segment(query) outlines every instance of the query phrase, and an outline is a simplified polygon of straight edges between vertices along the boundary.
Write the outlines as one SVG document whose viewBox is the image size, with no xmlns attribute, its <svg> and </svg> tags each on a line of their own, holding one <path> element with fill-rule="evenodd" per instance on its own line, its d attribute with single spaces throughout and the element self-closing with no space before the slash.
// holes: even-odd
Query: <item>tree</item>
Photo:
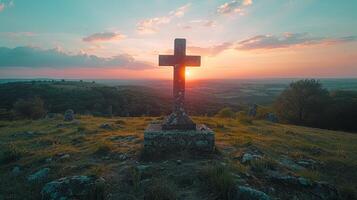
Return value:
<svg viewBox="0 0 357 200">
<path fill-rule="evenodd" d="M 326 107 L 327 107 L 330 100 L 329 93 L 326 89 L 322 88 L 320 82 L 314 79 L 307 79 L 303 80 L 296 81 L 291 83 L 288 88 L 283 91 L 276 101 L 274 106 L 280 118 L 284 119 L 292 123 L 304 125 L 321 126 L 321 118 Z"/>
<path fill-rule="evenodd" d="M 17 100 L 14 104 L 14 109 L 16 113 L 22 117 L 34 119 L 38 119 L 44 116 L 46 113 L 44 106 L 44 103 L 42 99 L 38 97 L 34 97 L 36 98 L 31 98 L 26 100 L 22 99 Z"/>
</svg>

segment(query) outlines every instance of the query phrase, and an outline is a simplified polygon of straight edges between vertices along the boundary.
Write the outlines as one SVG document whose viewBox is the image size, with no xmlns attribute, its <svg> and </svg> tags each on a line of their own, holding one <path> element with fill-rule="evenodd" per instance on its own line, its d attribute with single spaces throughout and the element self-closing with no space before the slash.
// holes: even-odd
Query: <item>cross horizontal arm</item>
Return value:
<svg viewBox="0 0 357 200">
<path fill-rule="evenodd" d="M 185 66 L 200 66 L 201 64 L 201 56 L 186 56 L 185 59 Z"/>
<path fill-rule="evenodd" d="M 159 66 L 173 66 L 177 64 L 176 57 L 172 55 L 159 55 Z"/>
</svg>

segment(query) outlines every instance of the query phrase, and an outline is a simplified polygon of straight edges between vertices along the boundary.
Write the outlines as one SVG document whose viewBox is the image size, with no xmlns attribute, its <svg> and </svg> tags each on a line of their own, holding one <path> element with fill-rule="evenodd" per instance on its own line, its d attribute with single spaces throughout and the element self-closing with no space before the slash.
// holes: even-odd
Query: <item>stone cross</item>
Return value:
<svg viewBox="0 0 357 200">
<path fill-rule="evenodd" d="M 186 56 L 186 39 L 175 39 L 174 48 L 174 55 L 159 55 L 159 66 L 174 66 L 174 70 L 173 91 L 174 102 L 173 113 L 168 116 L 164 121 L 162 128 L 165 130 L 171 130 L 175 129 L 180 130 L 196 130 L 196 125 L 185 112 L 184 106 L 185 86 L 185 70 L 186 66 L 200 66 L 201 60 L 201 56 Z"/>
</svg>

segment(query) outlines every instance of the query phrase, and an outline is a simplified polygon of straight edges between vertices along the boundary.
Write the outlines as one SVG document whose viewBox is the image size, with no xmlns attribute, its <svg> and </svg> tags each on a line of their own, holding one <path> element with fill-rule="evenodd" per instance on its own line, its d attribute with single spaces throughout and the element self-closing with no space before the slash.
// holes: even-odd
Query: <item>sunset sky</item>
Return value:
<svg viewBox="0 0 357 200">
<path fill-rule="evenodd" d="M 357 0 L 338 1 L 334 0 L 165 0 L 57 0 L 0 0 L 0 78 L 38 78 L 42 77 L 55 78 L 122 79 L 141 79 L 172 78 L 172 66 L 158 66 L 158 54 L 172 54 L 174 38 L 187 38 L 187 55 L 202 55 L 202 66 L 188 68 L 190 79 L 223 78 L 267 78 L 310 77 L 357 77 Z"/>
</svg>

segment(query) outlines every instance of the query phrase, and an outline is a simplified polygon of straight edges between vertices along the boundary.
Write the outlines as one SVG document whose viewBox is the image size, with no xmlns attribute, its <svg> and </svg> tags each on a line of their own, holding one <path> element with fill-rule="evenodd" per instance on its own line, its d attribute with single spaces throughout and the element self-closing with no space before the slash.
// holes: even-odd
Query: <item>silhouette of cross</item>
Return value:
<svg viewBox="0 0 357 200">
<path fill-rule="evenodd" d="M 196 127 L 192 120 L 188 116 L 185 112 L 184 106 L 185 86 L 185 70 L 186 66 L 200 66 L 201 60 L 201 56 L 186 56 L 186 39 L 175 39 L 174 46 L 174 55 L 159 55 L 159 66 L 174 66 L 173 94 L 174 100 L 174 104 L 173 113 L 164 120 L 163 128 L 168 130 L 172 129 L 187 130 L 195 129 Z"/>
</svg>

